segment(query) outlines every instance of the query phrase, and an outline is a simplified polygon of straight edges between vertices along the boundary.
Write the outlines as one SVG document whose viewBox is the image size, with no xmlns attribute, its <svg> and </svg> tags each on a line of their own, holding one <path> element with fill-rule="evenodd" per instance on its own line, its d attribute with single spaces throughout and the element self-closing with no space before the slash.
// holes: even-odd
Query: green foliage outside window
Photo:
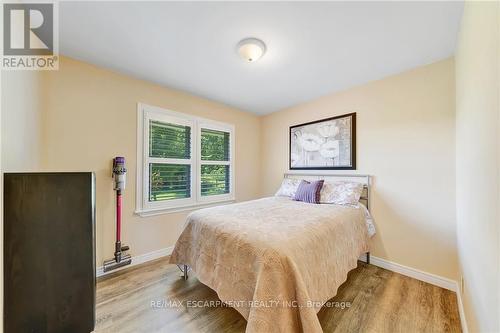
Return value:
<svg viewBox="0 0 500 333">
<path fill-rule="evenodd" d="M 211 161 L 229 161 L 229 133 L 221 131 L 212 130 L 206 129 L 201 129 L 201 159 Z"/>
<path fill-rule="evenodd" d="M 229 193 L 230 188 L 229 177 L 229 165 L 201 165 L 201 196 L 225 194 Z"/>
<path fill-rule="evenodd" d="M 230 137 L 228 132 L 206 129 L 201 129 L 201 157 L 202 161 L 229 161 L 230 149 Z M 201 195 L 203 196 L 224 194 L 229 193 L 230 187 L 230 182 L 229 165 L 201 165 Z"/>
<path fill-rule="evenodd" d="M 191 128 L 188 126 L 175 125 L 156 121 L 150 121 L 150 142 L 149 146 L 150 152 L 150 157 L 169 158 L 186 159 L 190 159 L 190 148 Z"/>
<path fill-rule="evenodd" d="M 190 185 L 190 165 L 173 164 L 150 163 L 150 194 L 149 201 L 160 201 L 184 198 L 188 198 L 191 196 Z"/>
</svg>

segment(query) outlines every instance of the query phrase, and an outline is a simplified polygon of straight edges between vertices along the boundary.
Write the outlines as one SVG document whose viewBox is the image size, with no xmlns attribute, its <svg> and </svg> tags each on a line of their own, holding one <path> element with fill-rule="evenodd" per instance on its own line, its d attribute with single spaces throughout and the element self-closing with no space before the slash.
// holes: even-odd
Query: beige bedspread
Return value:
<svg viewBox="0 0 500 333">
<path fill-rule="evenodd" d="M 271 197 L 241 203 L 199 210 L 189 215 L 185 228 L 177 242 L 170 259 L 170 263 L 187 264 L 192 268 L 200 281 L 216 291 L 220 299 L 236 309 L 247 321 L 246 332 L 322 332 L 317 313 L 323 304 L 335 295 L 339 286 L 346 280 L 348 271 L 356 267 L 358 257 L 368 250 L 368 236 L 363 209 L 325 204 L 318 205 L 298 202 L 282 197 Z"/>
</svg>

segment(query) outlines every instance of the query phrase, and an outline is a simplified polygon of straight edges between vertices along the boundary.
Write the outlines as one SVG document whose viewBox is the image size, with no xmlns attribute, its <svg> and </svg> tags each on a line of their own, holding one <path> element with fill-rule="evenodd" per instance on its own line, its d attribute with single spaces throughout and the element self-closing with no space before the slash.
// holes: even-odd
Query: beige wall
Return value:
<svg viewBox="0 0 500 333">
<path fill-rule="evenodd" d="M 260 118 L 213 102 L 122 75 L 71 59 L 62 58 L 59 72 L 44 72 L 40 77 L 18 72 L 3 80 L 13 85 L 2 92 L 13 96 L 28 88 L 30 99 L 16 99 L 13 107 L 9 107 L 4 118 L 11 117 L 10 125 L 29 127 L 38 124 L 37 134 L 28 144 L 11 141 L 3 144 L 4 163 L 12 165 L 11 171 L 39 168 L 48 171 L 94 170 L 97 175 L 97 264 L 112 256 L 114 232 L 114 194 L 110 177 L 111 157 L 124 154 L 128 162 L 128 187 L 125 193 L 123 240 L 131 246 L 133 255 L 139 255 L 173 245 L 181 229 L 186 213 L 179 213 L 143 218 L 134 215 L 135 201 L 136 103 L 141 102 L 236 124 L 236 194 L 238 201 L 271 194 L 275 191 L 287 166 L 288 126 L 294 124 L 354 111 L 358 112 L 358 172 L 374 175 L 373 210 L 379 231 L 373 242 L 373 254 L 398 263 L 447 277 L 456 278 L 454 207 L 454 110 L 453 60 L 448 60 L 375 82 Z M 6 151 L 19 152 L 27 148 L 32 151 L 24 162 L 5 156 Z M 15 110 L 36 114 L 28 124 L 12 114 Z"/>
<path fill-rule="evenodd" d="M 1 152 L 2 158 L 2 169 L 4 172 L 15 171 L 36 171 L 40 167 L 41 149 L 41 120 L 42 114 L 40 106 L 42 99 L 41 73 L 37 71 L 4 71 L 2 77 L 3 82 L 2 89 L 2 116 L 1 139 L 3 144 Z"/>
<path fill-rule="evenodd" d="M 97 184 L 97 266 L 102 265 L 102 260 L 113 257 L 115 224 L 114 195 L 111 174 L 111 161 L 114 156 L 125 156 L 127 163 L 127 188 L 124 194 L 124 221 L 122 241 L 131 246 L 131 255 L 139 255 L 171 246 L 175 243 L 188 212 L 176 213 L 144 218 L 135 215 L 136 135 L 137 101 L 224 122 L 235 124 L 236 159 L 235 163 L 236 183 L 236 200 L 246 200 L 256 198 L 260 192 L 258 180 L 260 176 L 260 125 L 258 117 L 235 109 L 181 92 L 122 75 L 71 59 L 61 58 L 59 71 L 44 72 L 40 83 L 44 90 L 43 99 L 30 102 L 40 106 L 43 114 L 41 121 L 41 169 L 45 171 L 95 171 Z M 7 150 L 22 154 L 26 147 L 24 142 L 14 144 L 6 143 Z M 27 88 L 23 85 L 11 89 L 21 92 Z M 8 118 L 18 109 L 13 109 L 6 111 Z M 18 83 L 17 79 L 8 78 L 4 81 Z M 31 104 L 23 109 L 31 110 Z M 30 81 L 28 87 L 37 83 Z M 10 88 L 3 92 L 10 94 Z M 11 159 L 6 156 L 4 161 Z"/>
<path fill-rule="evenodd" d="M 499 135 L 500 127 L 499 94 L 500 60 L 500 10 L 498 2 L 483 3 L 466 1 L 456 55 L 456 130 L 457 240 L 461 274 L 464 278 L 465 284 L 463 298 L 469 332 L 500 332 L 499 291 L 499 251 L 499 213 L 500 199 L 499 195 L 500 169 Z"/>
<path fill-rule="evenodd" d="M 454 106 L 454 64 L 452 59 L 443 61 L 345 91 L 323 97 L 313 101 L 262 117 L 262 182 L 264 195 L 271 195 L 278 187 L 288 164 L 288 126 L 357 111 L 357 172 L 374 176 L 372 195 L 372 211 L 378 231 L 372 242 L 372 255 L 404 265 L 456 280 L 457 266 L 455 235 L 455 165 L 454 142 L 455 121 Z"/>
</svg>

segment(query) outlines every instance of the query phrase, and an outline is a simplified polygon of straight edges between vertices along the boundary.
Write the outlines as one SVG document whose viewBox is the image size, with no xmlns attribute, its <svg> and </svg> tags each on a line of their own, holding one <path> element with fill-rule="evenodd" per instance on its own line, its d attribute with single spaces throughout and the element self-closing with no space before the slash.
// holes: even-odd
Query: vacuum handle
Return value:
<svg viewBox="0 0 500 333">
<path fill-rule="evenodd" d="M 116 242 L 120 242 L 121 240 L 121 216 L 122 210 L 121 212 L 122 204 L 122 198 L 121 191 L 119 190 L 117 191 L 116 200 Z"/>
</svg>

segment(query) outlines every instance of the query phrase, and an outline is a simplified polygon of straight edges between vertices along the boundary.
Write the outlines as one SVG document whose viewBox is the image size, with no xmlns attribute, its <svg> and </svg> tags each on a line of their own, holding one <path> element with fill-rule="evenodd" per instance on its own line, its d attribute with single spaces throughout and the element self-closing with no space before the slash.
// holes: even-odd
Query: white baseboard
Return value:
<svg viewBox="0 0 500 333">
<path fill-rule="evenodd" d="M 132 256 L 132 261 L 130 265 L 124 266 L 114 270 L 105 273 L 102 266 L 97 267 L 96 272 L 96 276 L 99 277 L 128 268 L 147 262 L 153 260 L 166 256 L 170 255 L 173 250 L 173 246 L 169 247 L 158 250 L 141 255 L 137 256 Z"/>
<path fill-rule="evenodd" d="M 447 289 L 454 292 L 457 292 L 457 282 L 453 280 L 443 277 L 426 272 L 413 268 L 389 261 L 372 255 L 370 258 L 370 264 L 395 272 L 406 276 L 414 278 L 421 281 Z M 359 260 L 365 261 L 366 258 L 364 254 Z"/>
<path fill-rule="evenodd" d="M 462 331 L 464 333 L 468 333 L 468 328 L 466 320 L 465 312 L 463 304 L 461 291 L 458 282 L 456 284 L 456 288 L 457 302 L 459 313 L 461 323 Z"/>
</svg>

